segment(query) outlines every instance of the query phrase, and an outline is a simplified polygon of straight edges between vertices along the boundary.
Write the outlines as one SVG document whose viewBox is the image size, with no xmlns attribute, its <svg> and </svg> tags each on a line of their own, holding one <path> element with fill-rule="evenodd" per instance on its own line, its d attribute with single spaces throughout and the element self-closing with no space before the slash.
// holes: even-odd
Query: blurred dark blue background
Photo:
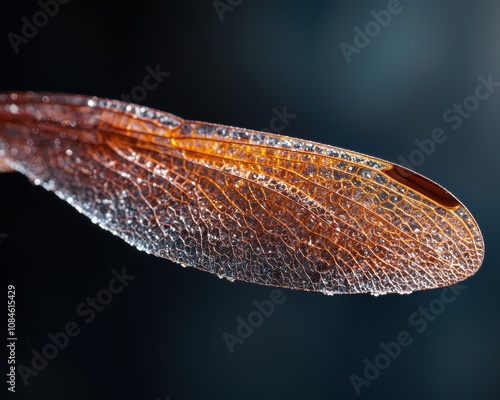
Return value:
<svg viewBox="0 0 500 400">
<path fill-rule="evenodd" d="M 456 129 L 442 119 L 445 111 L 474 93 L 479 75 L 500 82 L 500 3 L 493 1 L 401 1 L 397 14 L 378 33 L 374 24 L 370 42 L 347 61 L 340 47 L 342 41 L 353 45 L 356 26 L 363 30 L 374 17 L 369 11 L 388 9 L 388 1 L 229 1 L 171 2 L 149 1 L 123 2 L 74 0 L 65 5 L 15 53 L 8 33 L 20 35 L 24 16 L 30 22 L 41 7 L 35 0 L 0 5 L 0 35 L 1 39 L 0 90 L 48 90 L 119 98 L 143 82 L 147 66 L 171 73 L 139 102 L 183 117 L 256 129 L 269 128 L 274 109 L 284 108 L 296 116 L 284 129 L 286 134 L 343 147 L 397 162 L 419 149 L 414 141 L 430 138 L 433 129 L 443 128 L 448 138 L 414 168 L 447 188 L 469 207 L 481 227 L 486 243 L 486 259 L 480 271 L 465 283 L 466 287 L 420 334 L 409 320 L 420 307 L 438 306 L 441 290 L 377 297 L 366 295 L 329 297 L 318 294 L 284 291 L 287 300 L 231 354 L 222 337 L 223 332 L 236 333 L 237 317 L 247 318 L 254 309 L 253 301 L 268 300 L 273 289 L 242 283 L 233 283 L 141 253 L 90 222 L 52 194 L 33 186 L 20 174 L 0 175 L 0 234 L 0 273 L 3 292 L 10 283 L 17 288 L 17 362 L 30 367 L 33 349 L 41 350 L 49 341 L 47 334 L 62 331 L 68 321 L 78 321 L 82 332 L 26 386 L 18 375 L 16 397 L 46 399 L 188 399 L 344 399 L 357 397 L 350 378 L 353 373 L 363 378 L 366 359 L 372 362 L 382 350 L 379 344 L 394 341 L 400 332 L 408 331 L 414 341 L 368 386 L 361 387 L 362 398 L 494 398 L 498 387 L 500 277 L 498 235 L 500 90 L 494 92 Z M 124 269 L 136 278 L 88 325 L 75 313 L 78 305 L 107 286 L 113 269 Z"/>
</svg>

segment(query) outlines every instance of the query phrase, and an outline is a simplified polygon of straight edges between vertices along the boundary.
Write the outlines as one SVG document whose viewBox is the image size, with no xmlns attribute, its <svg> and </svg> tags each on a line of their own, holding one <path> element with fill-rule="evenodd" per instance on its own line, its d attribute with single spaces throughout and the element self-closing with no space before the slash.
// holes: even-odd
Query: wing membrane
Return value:
<svg viewBox="0 0 500 400">
<path fill-rule="evenodd" d="M 213 124 L 183 120 L 170 114 L 116 101 L 80 96 L 29 94 L 5 94 L 0 99 L 0 155 L 4 164 L 25 174 L 33 181 L 55 192 L 97 223 L 141 250 L 233 280 L 327 293 L 401 293 L 453 284 L 471 275 L 480 267 L 484 254 L 484 246 L 479 229 L 471 215 L 459 201 L 440 186 L 409 170 L 375 158 L 333 147 L 282 136 Z"/>
</svg>

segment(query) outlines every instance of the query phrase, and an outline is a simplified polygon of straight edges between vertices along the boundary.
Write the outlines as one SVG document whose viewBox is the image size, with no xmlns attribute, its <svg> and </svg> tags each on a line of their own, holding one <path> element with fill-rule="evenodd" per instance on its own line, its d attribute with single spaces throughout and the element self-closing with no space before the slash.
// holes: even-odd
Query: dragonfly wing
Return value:
<svg viewBox="0 0 500 400">
<path fill-rule="evenodd" d="M 471 215 L 459 201 L 440 186 L 409 170 L 378 159 L 333 147 L 271 134 L 224 126 L 183 120 L 170 114 L 121 102 L 81 96 L 30 94 L 17 94 L 0 100 L 4 105 L 1 111 L 0 154 L 7 165 L 25 174 L 33 181 L 56 193 L 94 221 L 141 250 L 233 280 L 326 293 L 403 293 L 453 284 L 473 274 L 483 261 L 484 246 L 479 229 Z"/>
</svg>

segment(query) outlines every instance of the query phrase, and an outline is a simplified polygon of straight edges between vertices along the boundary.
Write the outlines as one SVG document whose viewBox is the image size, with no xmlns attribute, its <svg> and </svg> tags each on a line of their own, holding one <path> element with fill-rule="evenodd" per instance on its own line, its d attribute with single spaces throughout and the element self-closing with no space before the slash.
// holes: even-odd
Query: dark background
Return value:
<svg viewBox="0 0 500 400">
<path fill-rule="evenodd" d="M 332 297 L 285 290 L 286 301 L 231 354 L 222 337 L 223 332 L 236 333 L 237 317 L 247 318 L 255 300 L 269 299 L 273 289 L 238 282 L 234 283 L 139 252 L 92 223 L 54 195 L 30 184 L 21 174 L 0 174 L 0 233 L 9 234 L 0 244 L 0 272 L 4 302 L 8 283 L 16 286 L 17 314 L 17 362 L 31 367 L 32 349 L 40 351 L 49 341 L 47 334 L 61 331 L 69 321 L 76 321 L 83 331 L 25 386 L 18 374 L 15 398 L 38 399 L 237 399 L 344 399 L 357 397 L 349 378 L 352 373 L 363 377 L 364 359 L 373 360 L 381 351 L 379 342 L 392 342 L 402 330 L 410 333 L 413 341 L 370 386 L 362 388 L 362 398 L 488 399 L 498 393 L 500 273 L 498 235 L 500 89 L 454 131 L 442 120 L 445 110 L 473 94 L 480 75 L 500 82 L 500 3 L 492 1 L 402 1 L 403 11 L 393 16 L 390 24 L 348 63 L 338 45 L 343 41 L 353 44 L 354 28 L 373 19 L 369 11 L 387 8 L 387 1 L 242 1 L 219 18 L 212 1 L 149 1 L 125 2 L 71 0 L 15 54 L 8 38 L 9 31 L 20 35 L 24 16 L 30 20 L 40 8 L 36 1 L 2 2 L 0 9 L 0 90 L 48 90 L 118 98 L 140 85 L 149 65 L 171 74 L 140 103 L 188 118 L 258 129 L 268 128 L 275 107 L 297 115 L 283 131 L 290 135 L 347 148 L 396 162 L 416 149 L 415 140 L 429 138 L 433 129 L 442 127 L 449 137 L 415 169 L 446 187 L 470 209 L 482 229 L 486 244 L 486 260 L 478 273 L 464 283 L 467 288 L 421 333 L 408 323 L 411 315 L 441 296 L 441 290 L 377 297 L 366 295 Z M 113 268 L 137 277 L 88 325 L 75 313 L 78 305 L 108 285 Z M 6 358 L 0 360 L 5 378 Z M 6 312 L 0 318 L 6 326 Z"/>
</svg>

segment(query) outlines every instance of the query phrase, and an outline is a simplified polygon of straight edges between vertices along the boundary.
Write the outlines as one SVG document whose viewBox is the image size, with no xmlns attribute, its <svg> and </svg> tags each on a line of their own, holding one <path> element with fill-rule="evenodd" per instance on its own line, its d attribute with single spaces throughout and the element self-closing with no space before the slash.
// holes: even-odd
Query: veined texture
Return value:
<svg viewBox="0 0 500 400">
<path fill-rule="evenodd" d="M 445 189 L 410 170 L 379 159 L 334 147 L 278 135 L 201 122 L 187 121 L 167 113 L 118 101 L 82 96 L 28 92 L 0 94 L 0 170 L 17 170 L 68 202 L 99 225 L 141 250 L 233 280 L 325 293 L 404 293 L 454 284 L 474 274 L 481 265 L 484 255 L 484 245 L 480 230 L 468 210 Z"/>
</svg>

